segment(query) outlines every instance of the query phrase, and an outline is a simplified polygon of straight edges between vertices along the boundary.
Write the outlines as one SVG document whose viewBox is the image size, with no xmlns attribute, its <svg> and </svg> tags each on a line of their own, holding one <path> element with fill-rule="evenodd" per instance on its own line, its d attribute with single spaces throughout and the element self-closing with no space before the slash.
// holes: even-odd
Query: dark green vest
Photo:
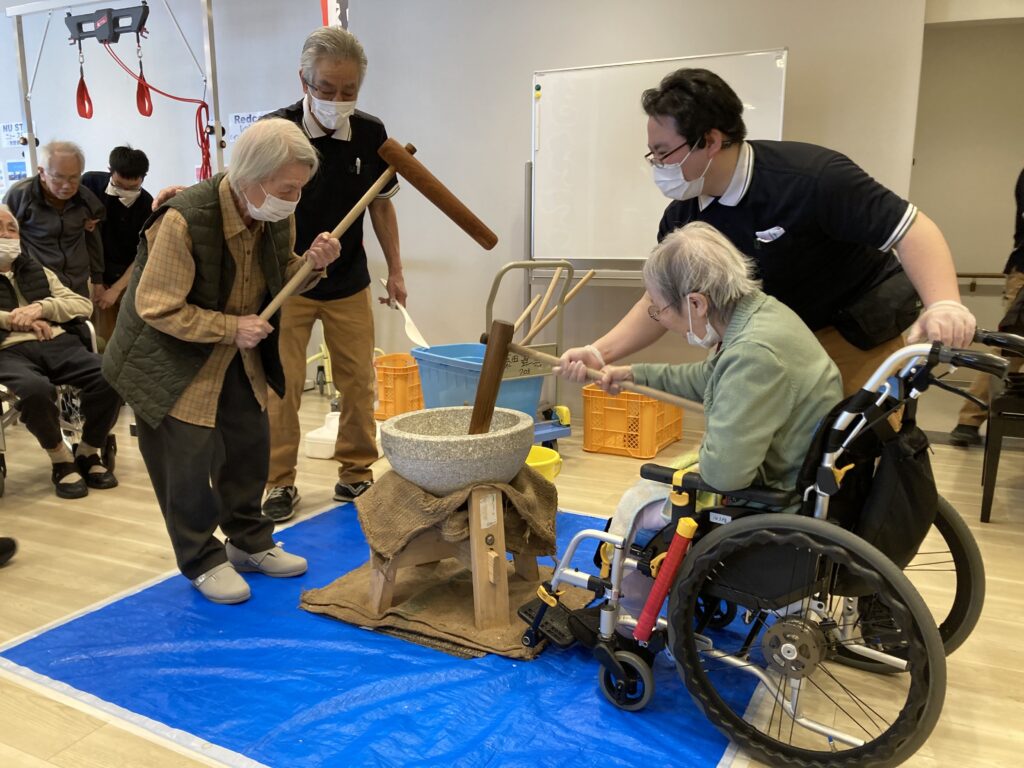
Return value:
<svg viewBox="0 0 1024 768">
<path fill-rule="evenodd" d="M 214 344 L 185 341 L 155 329 L 139 317 L 135 304 L 137 286 L 148 259 L 147 237 L 141 236 L 135 265 L 119 311 L 116 328 L 105 350 L 102 373 L 139 418 L 155 429 L 171 409 L 205 363 L 213 349 Z M 186 301 L 205 310 L 223 311 L 235 280 L 235 264 L 225 242 L 218 186 L 224 174 L 219 174 L 178 194 L 153 214 L 142 229 L 144 233 L 169 207 L 177 210 L 186 220 L 192 242 L 192 253 L 195 265 L 195 279 Z M 285 219 L 279 222 L 264 222 L 259 261 L 269 292 L 263 305 L 280 291 L 288 261 L 292 256 L 289 221 Z M 277 348 L 279 312 L 270 319 L 275 331 L 258 346 L 269 387 L 283 397 L 284 377 Z"/>
</svg>

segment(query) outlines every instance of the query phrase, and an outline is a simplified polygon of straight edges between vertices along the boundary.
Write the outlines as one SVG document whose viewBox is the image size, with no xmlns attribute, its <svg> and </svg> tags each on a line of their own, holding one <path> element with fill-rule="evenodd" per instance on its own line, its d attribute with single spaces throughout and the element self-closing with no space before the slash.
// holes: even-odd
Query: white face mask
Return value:
<svg viewBox="0 0 1024 768">
<path fill-rule="evenodd" d="M 320 124 L 331 130 L 337 130 L 345 125 L 354 111 L 357 101 L 329 101 L 318 99 L 310 93 L 310 110 Z"/>
<path fill-rule="evenodd" d="M 706 349 L 710 349 L 716 346 L 722 340 L 717 331 L 712 325 L 709 319 L 706 319 L 706 331 L 704 337 L 697 337 L 693 330 L 690 301 L 686 299 L 687 310 L 689 329 L 686 336 L 687 342 L 692 345 Z"/>
<path fill-rule="evenodd" d="M 141 189 L 127 190 L 114 186 L 113 181 L 109 182 L 105 192 L 108 195 L 119 198 L 120 202 L 127 207 L 131 207 L 141 194 Z"/>
<path fill-rule="evenodd" d="M 0 239 L 0 272 L 6 272 L 10 271 L 15 260 L 19 257 L 21 252 L 20 239 Z"/>
<path fill-rule="evenodd" d="M 258 207 L 254 206 L 249 199 L 245 197 L 246 204 L 250 215 L 254 220 L 272 222 L 280 221 L 293 214 L 299 201 L 287 201 L 267 193 L 261 184 L 260 186 L 266 196 L 263 204 Z"/>
<path fill-rule="evenodd" d="M 683 177 L 682 166 L 694 151 L 692 147 L 680 163 L 668 165 L 662 167 L 652 166 L 654 180 L 661 192 L 667 197 L 680 201 L 695 198 L 702 193 L 705 176 L 711 164 L 711 158 L 709 158 L 707 165 L 698 178 L 688 181 Z"/>
</svg>

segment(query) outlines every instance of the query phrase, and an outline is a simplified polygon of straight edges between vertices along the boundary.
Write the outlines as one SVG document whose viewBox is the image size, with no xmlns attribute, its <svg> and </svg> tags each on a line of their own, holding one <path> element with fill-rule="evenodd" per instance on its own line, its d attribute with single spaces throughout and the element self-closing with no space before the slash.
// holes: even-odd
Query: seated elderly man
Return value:
<svg viewBox="0 0 1024 768">
<path fill-rule="evenodd" d="M 644 283 L 652 302 L 647 311 L 652 321 L 685 338 L 689 344 L 713 351 L 704 362 L 683 364 L 637 364 L 630 366 L 606 366 L 599 387 L 616 394 L 621 382 L 633 381 L 703 403 L 705 410 L 705 433 L 699 447 L 699 470 L 704 480 L 723 493 L 756 484 L 791 491 L 817 424 L 843 396 L 838 370 L 807 326 L 791 309 L 761 291 L 751 263 L 715 227 L 695 221 L 667 236 L 644 264 Z M 661 528 L 665 523 L 665 485 L 642 483 L 627 492 L 612 521 L 611 530 L 622 535 Z M 624 606 L 630 613 L 645 598 L 649 580 L 636 571 L 623 584 Z M 567 378 L 583 382 L 585 369 L 582 362 L 573 362 L 558 369 Z"/>
<path fill-rule="evenodd" d="M 22 421 L 49 455 L 53 466 L 52 477 L 57 497 L 73 499 L 87 496 L 89 488 L 108 489 L 117 486 L 116 476 L 103 465 L 99 452 L 117 419 L 122 401 L 101 374 L 101 358 L 86 348 L 76 329 L 92 312 L 91 302 L 63 285 L 54 273 L 21 250 L 18 223 L 8 206 L 0 206 L 0 382 L 18 397 Z M 73 455 L 63 440 L 54 386 L 65 384 L 79 388 L 84 423 L 81 442 Z"/>
<path fill-rule="evenodd" d="M 285 551 L 273 541 L 274 522 L 261 514 L 261 500 L 269 466 L 268 387 L 282 395 L 284 380 L 274 327 L 257 314 L 304 263 L 295 253 L 294 211 L 303 188 L 318 168 L 318 155 L 300 128 L 287 120 L 267 119 L 248 128 L 234 144 L 229 172 L 192 186 L 161 206 L 147 224 L 113 335 L 105 351 L 103 372 L 136 412 L 139 444 L 173 545 L 179 569 L 206 598 L 216 603 L 238 603 L 250 598 L 250 588 L 237 571 L 253 571 L 276 577 L 298 576 L 306 571 L 306 559 Z M 324 232 L 315 238 L 304 257 L 319 271 L 338 258 L 339 242 Z M 225 544 L 214 535 L 218 525 L 228 539 Z"/>
<path fill-rule="evenodd" d="M 21 226 L 22 250 L 58 276 L 62 283 L 83 297 L 90 297 L 89 281 L 91 277 L 94 296 L 102 290 L 104 267 L 103 243 L 98 223 L 104 220 L 106 212 L 102 203 L 92 191 L 81 186 L 85 160 L 83 151 L 77 144 L 65 141 L 53 141 L 40 148 L 40 162 L 37 175 L 15 183 L 8 191 L 3 202 L 8 205 Z"/>
</svg>

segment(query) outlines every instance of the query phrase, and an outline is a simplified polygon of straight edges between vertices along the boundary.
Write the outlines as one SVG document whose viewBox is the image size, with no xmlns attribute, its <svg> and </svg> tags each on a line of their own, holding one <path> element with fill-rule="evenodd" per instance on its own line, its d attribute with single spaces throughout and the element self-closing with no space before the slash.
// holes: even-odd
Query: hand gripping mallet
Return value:
<svg viewBox="0 0 1024 768">
<path fill-rule="evenodd" d="M 490 250 L 498 241 L 497 236 L 413 156 L 417 149 L 411 143 L 403 146 L 393 139 L 388 138 L 378 150 L 378 154 L 390 165 L 329 235 L 337 239 L 353 224 L 396 173 L 406 179 L 484 248 Z M 292 295 L 306 280 L 313 269 L 313 264 L 307 260 L 260 314 L 261 318 L 268 321 L 288 297 Z"/>
<path fill-rule="evenodd" d="M 656 389 L 643 385 L 625 381 L 618 384 L 621 390 L 643 395 L 689 411 L 703 413 L 704 409 L 702 404 Z M 507 350 L 552 366 L 562 365 L 560 358 L 520 344 L 509 342 L 507 346 Z M 603 378 L 603 372 L 588 368 L 586 372 L 587 380 L 598 381 Z M 490 345 L 488 334 L 481 337 L 481 341 Z"/>
</svg>

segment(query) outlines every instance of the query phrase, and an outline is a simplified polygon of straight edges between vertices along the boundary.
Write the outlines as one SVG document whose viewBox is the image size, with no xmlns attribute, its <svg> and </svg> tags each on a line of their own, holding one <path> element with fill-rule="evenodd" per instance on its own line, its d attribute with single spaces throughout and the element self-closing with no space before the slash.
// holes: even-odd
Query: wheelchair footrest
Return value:
<svg viewBox="0 0 1024 768">
<path fill-rule="evenodd" d="M 541 634 L 554 644 L 562 648 L 568 648 L 577 641 L 569 626 L 569 620 L 570 612 L 559 601 L 554 607 L 547 607 L 538 629 Z M 535 598 L 529 602 L 522 605 L 518 610 L 519 617 L 528 624 L 532 624 L 540 608 L 543 604 L 540 598 Z"/>
</svg>

